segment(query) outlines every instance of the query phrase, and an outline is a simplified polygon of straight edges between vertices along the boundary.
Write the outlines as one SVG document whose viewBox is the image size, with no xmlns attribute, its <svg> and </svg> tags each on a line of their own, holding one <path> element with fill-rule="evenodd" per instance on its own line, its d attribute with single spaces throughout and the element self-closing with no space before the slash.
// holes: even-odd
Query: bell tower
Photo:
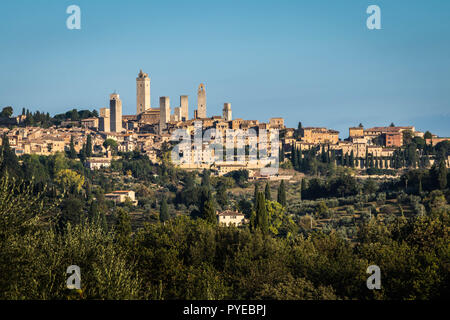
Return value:
<svg viewBox="0 0 450 320">
<path fill-rule="evenodd" d="M 151 108 L 150 103 L 150 79 L 147 73 L 144 73 L 141 69 L 136 79 L 137 103 L 136 114 L 138 115 Z"/>
</svg>

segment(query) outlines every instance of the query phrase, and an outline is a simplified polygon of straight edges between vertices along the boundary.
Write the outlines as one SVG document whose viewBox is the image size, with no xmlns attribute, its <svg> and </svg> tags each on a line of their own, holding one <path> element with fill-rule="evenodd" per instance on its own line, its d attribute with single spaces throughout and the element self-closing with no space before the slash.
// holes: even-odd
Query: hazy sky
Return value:
<svg viewBox="0 0 450 320">
<path fill-rule="evenodd" d="M 90 109 L 108 106 L 108 95 L 115 90 L 121 95 L 125 114 L 134 114 L 136 110 L 136 95 L 135 80 L 140 67 L 151 76 L 151 105 L 158 108 L 159 96 L 170 96 L 172 108 L 179 106 L 179 95 L 189 95 L 191 117 L 196 106 L 196 91 L 199 83 L 206 83 L 208 116 L 221 114 L 224 101 L 232 103 L 233 117 L 266 121 L 271 117 L 285 117 L 287 126 L 296 127 L 299 120 L 306 126 L 324 126 L 339 130 L 341 139 L 348 136 L 348 127 L 363 123 L 366 127 L 388 125 L 392 122 L 398 125 L 414 125 L 419 130 L 429 130 L 441 136 L 450 136 L 450 1 L 444 0 L 370 0 L 248 1 L 192 0 L 188 1 L 40 0 L 1 0 L 0 5 L 0 106 L 12 105 L 17 113 L 24 107 L 54 113 L 66 112 L 69 108 Z M 81 7 L 81 30 L 67 30 L 66 25 L 66 9 L 71 3 Z M 380 5 L 382 30 L 367 30 L 367 7 L 372 4 Z"/>
</svg>

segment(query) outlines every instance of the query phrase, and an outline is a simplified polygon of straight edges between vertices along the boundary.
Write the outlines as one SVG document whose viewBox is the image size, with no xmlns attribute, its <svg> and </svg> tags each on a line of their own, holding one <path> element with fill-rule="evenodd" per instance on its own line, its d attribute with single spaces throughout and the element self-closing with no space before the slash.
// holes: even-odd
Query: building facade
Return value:
<svg viewBox="0 0 450 320">
<path fill-rule="evenodd" d="M 302 137 L 302 141 L 307 143 L 318 144 L 324 143 L 335 144 L 339 141 L 339 131 L 332 130 L 325 128 L 308 127 L 301 129 Z"/>
</svg>

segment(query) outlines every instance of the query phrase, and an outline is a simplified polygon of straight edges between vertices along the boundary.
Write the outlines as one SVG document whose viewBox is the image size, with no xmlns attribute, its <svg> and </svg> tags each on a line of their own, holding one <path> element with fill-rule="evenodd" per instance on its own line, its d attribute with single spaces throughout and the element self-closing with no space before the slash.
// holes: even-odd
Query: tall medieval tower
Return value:
<svg viewBox="0 0 450 320">
<path fill-rule="evenodd" d="M 197 114 L 197 118 L 206 118 L 206 92 L 204 84 L 200 84 L 198 90 L 198 101 Z"/>
<path fill-rule="evenodd" d="M 224 103 L 223 113 L 223 117 L 225 121 L 232 121 L 232 116 L 231 103 Z"/>
<path fill-rule="evenodd" d="M 170 101 L 169 97 L 160 97 L 160 133 L 166 128 L 166 124 L 170 121 L 171 110 L 170 107 Z"/>
<path fill-rule="evenodd" d="M 189 120 L 188 100 L 188 96 L 187 95 L 183 95 L 181 96 L 180 97 L 180 101 L 181 115 L 181 119 L 178 120 L 185 121 Z"/>
<path fill-rule="evenodd" d="M 121 102 L 119 94 L 114 93 L 110 95 L 110 128 L 111 132 L 121 132 L 122 130 L 122 102 Z"/>
<path fill-rule="evenodd" d="M 151 108 L 150 103 L 150 79 L 147 73 L 143 73 L 142 69 L 140 71 L 137 78 L 136 78 L 137 100 L 137 115 L 138 115 Z"/>
<path fill-rule="evenodd" d="M 110 132 L 110 109 L 108 108 L 101 108 L 100 110 L 99 127 L 99 131 L 106 132 Z"/>
</svg>

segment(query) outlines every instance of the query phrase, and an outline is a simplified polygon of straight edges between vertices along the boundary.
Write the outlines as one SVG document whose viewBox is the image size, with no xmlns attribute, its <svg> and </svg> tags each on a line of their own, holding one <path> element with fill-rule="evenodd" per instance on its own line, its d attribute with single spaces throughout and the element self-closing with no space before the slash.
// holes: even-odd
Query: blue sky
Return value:
<svg viewBox="0 0 450 320">
<path fill-rule="evenodd" d="M 152 106 L 158 106 L 160 96 L 170 96 L 172 108 L 179 105 L 179 95 L 189 94 L 190 115 L 196 107 L 196 90 L 200 82 L 206 83 L 208 116 L 220 114 L 224 102 L 232 102 L 233 117 L 266 121 L 271 117 L 285 117 L 287 126 L 296 127 L 299 120 L 306 126 L 325 126 L 339 130 L 341 139 L 348 136 L 348 127 L 363 123 L 366 127 L 388 125 L 392 122 L 398 125 L 415 125 L 418 130 L 429 130 L 441 136 L 450 136 L 450 1 L 438 0 L 417 1 L 345 0 L 272 1 L 228 0 L 191 1 L 47 0 L 32 1 L 17 0 L 0 2 L 0 106 L 12 105 L 17 113 L 24 107 L 34 110 L 44 110 L 52 114 L 64 112 L 70 108 L 90 109 L 108 106 L 108 94 L 116 90 L 121 95 L 125 114 L 136 113 L 135 80 L 140 68 L 149 73 L 152 83 Z M 366 8 L 372 3 L 381 7 L 382 30 L 367 30 L 366 25 Z M 65 9 L 72 4 L 80 6 L 82 15 L 81 30 L 67 30 Z"/>
</svg>

